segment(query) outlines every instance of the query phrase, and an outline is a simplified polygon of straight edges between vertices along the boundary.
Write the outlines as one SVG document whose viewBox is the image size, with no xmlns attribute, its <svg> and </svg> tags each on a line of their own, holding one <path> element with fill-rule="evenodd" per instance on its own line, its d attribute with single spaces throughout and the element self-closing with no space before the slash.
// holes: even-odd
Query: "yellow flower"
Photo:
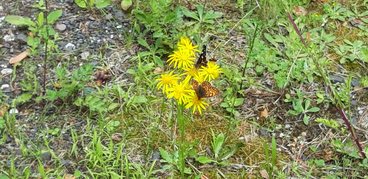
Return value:
<svg viewBox="0 0 368 179">
<path fill-rule="evenodd" d="M 187 102 L 190 97 L 191 93 L 193 93 L 193 91 L 188 84 L 189 83 L 184 82 L 180 82 L 180 83 L 175 84 L 171 87 L 167 89 L 168 93 L 167 97 L 170 98 L 175 98 L 178 102 L 179 104 L 183 104 L 187 103 Z"/>
<path fill-rule="evenodd" d="M 157 87 L 158 89 L 162 89 L 165 94 L 168 94 L 168 88 L 174 86 L 172 85 L 177 84 L 177 81 L 181 78 L 177 75 L 172 73 L 175 71 L 172 71 L 161 75 L 160 78 L 156 79 L 156 81 L 158 81 Z"/>
<path fill-rule="evenodd" d="M 194 56 L 189 53 L 191 53 L 189 50 L 182 49 L 174 51 L 174 53 L 170 55 L 168 60 L 169 64 L 169 65 L 173 65 L 176 68 L 181 68 L 179 69 L 187 68 L 194 65 L 195 58 Z"/>
<path fill-rule="evenodd" d="M 192 112 L 195 113 L 197 111 L 201 114 L 202 114 L 202 110 L 204 110 L 208 104 L 209 103 L 206 103 L 203 99 L 205 98 L 198 99 L 198 98 L 195 92 L 193 93 L 191 93 L 191 95 L 189 99 L 187 104 L 186 104 L 185 108 L 192 108 Z"/>
<path fill-rule="evenodd" d="M 199 46 L 194 46 L 188 37 L 181 37 L 180 40 L 177 45 L 179 50 L 188 50 L 188 52 L 191 56 L 195 56 L 195 52 L 199 52 L 198 47 Z"/>
<path fill-rule="evenodd" d="M 191 66 L 193 67 L 184 68 L 184 72 L 183 75 L 186 75 L 185 81 L 191 81 L 189 80 L 199 75 L 198 71 L 199 73 L 199 71 L 195 66 Z"/>
<path fill-rule="evenodd" d="M 210 61 L 211 62 L 208 62 L 206 67 L 202 67 L 199 72 L 200 76 L 202 76 L 203 77 L 205 81 L 210 81 L 219 77 L 220 73 L 222 73 L 222 69 L 214 62 Z"/>
</svg>

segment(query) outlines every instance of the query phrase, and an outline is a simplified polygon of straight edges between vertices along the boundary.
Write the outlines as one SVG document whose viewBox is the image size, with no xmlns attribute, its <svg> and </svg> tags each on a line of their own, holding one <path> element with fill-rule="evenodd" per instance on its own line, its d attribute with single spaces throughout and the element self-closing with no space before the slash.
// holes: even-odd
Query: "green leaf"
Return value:
<svg viewBox="0 0 368 179">
<path fill-rule="evenodd" d="M 140 104 L 145 103 L 149 100 L 144 96 L 134 96 L 133 101 L 132 103 L 135 104 Z"/>
<path fill-rule="evenodd" d="M 121 3 L 121 8 L 125 11 L 127 11 L 132 5 L 132 0 L 122 0 Z"/>
<path fill-rule="evenodd" d="M 17 98 L 13 100 L 13 102 L 15 105 L 22 104 L 28 101 L 32 98 L 33 95 L 29 93 L 25 93 L 21 95 L 17 97 Z"/>
<path fill-rule="evenodd" d="M 48 24 L 52 24 L 58 20 L 62 15 L 62 10 L 56 10 L 51 12 L 50 12 L 47 17 L 48 23 Z"/>
<path fill-rule="evenodd" d="M 44 22 L 44 14 L 45 13 L 41 12 L 38 14 L 37 21 L 39 27 L 43 26 Z"/>
<path fill-rule="evenodd" d="M 244 102 L 244 98 L 236 98 L 234 102 L 234 106 L 239 106 L 243 104 Z"/>
<path fill-rule="evenodd" d="M 200 162 L 202 164 L 206 164 L 210 163 L 215 162 L 215 161 L 205 156 L 200 156 L 196 158 L 196 161 Z"/>
<path fill-rule="evenodd" d="M 86 0 L 77 0 L 73 1 L 80 7 L 83 8 L 87 8 L 87 5 Z"/>
<path fill-rule="evenodd" d="M 110 5 L 111 4 L 111 0 L 96 0 L 95 2 L 95 6 L 99 9 L 105 8 L 106 7 Z"/>
<path fill-rule="evenodd" d="M 318 107 L 313 107 L 309 109 L 308 108 L 308 112 L 316 112 L 320 111 L 320 108 Z"/>
<path fill-rule="evenodd" d="M 138 43 L 148 49 L 150 49 L 150 47 L 146 40 L 140 37 L 139 37 L 137 41 L 138 41 Z"/>
<path fill-rule="evenodd" d="M 191 11 L 186 8 L 185 7 L 182 11 L 184 15 L 184 16 L 189 17 L 198 21 L 200 20 L 196 13 Z"/>
<path fill-rule="evenodd" d="M 21 26 L 25 25 L 26 26 L 36 26 L 36 25 L 30 18 L 26 17 L 11 15 L 5 17 L 5 21 L 13 25 Z"/>
<path fill-rule="evenodd" d="M 220 153 L 220 151 L 222 148 L 223 144 L 225 140 L 225 135 L 222 133 L 218 134 L 220 135 L 214 136 L 214 137 L 213 141 L 212 146 L 215 156 L 216 159 Z"/>
<path fill-rule="evenodd" d="M 164 149 L 160 148 L 159 149 L 161 157 L 165 160 L 165 161 L 169 163 L 173 163 L 173 156 L 168 152 Z"/>
<path fill-rule="evenodd" d="M 0 177 L 0 179 L 9 179 L 9 177 L 7 175 L 3 174 L 1 174 Z"/>
<path fill-rule="evenodd" d="M 339 128 L 340 126 L 340 125 L 336 120 L 330 119 L 321 118 L 317 118 L 315 121 L 322 124 L 327 126 L 328 127 L 335 129 Z"/>
<path fill-rule="evenodd" d="M 108 108 L 107 110 L 109 111 L 113 110 L 119 106 L 119 103 L 111 103 Z"/>
</svg>

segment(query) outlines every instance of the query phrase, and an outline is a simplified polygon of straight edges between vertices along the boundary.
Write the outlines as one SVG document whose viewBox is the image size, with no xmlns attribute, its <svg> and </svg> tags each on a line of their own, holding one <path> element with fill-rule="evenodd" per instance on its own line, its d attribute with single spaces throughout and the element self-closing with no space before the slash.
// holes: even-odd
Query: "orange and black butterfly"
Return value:
<svg viewBox="0 0 368 179">
<path fill-rule="evenodd" d="M 195 80 L 193 80 L 192 84 L 194 91 L 195 91 L 198 98 L 199 99 L 203 98 L 212 97 L 218 95 L 220 91 L 209 83 L 208 81 L 204 81 L 204 82 L 200 84 Z"/>
<path fill-rule="evenodd" d="M 197 60 L 197 61 L 195 65 L 196 68 L 200 68 L 200 67 L 204 66 L 206 67 L 208 62 L 206 55 L 207 51 L 206 45 L 203 45 L 202 51 L 200 55 Z M 212 58 L 209 61 L 217 62 L 216 61 L 216 59 Z"/>
</svg>

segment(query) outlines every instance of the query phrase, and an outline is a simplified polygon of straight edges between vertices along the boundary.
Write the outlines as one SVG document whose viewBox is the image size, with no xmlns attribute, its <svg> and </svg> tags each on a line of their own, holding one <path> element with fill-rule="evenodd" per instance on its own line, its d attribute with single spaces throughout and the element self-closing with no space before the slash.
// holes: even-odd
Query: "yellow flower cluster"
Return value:
<svg viewBox="0 0 368 179">
<path fill-rule="evenodd" d="M 169 98 L 174 98 L 180 104 L 184 105 L 187 109 L 190 108 L 192 109 L 193 113 L 197 111 L 201 114 L 208 104 L 203 98 L 199 98 L 196 91 L 191 84 L 191 80 L 195 80 L 200 83 L 207 81 L 211 81 L 219 77 L 220 73 L 222 73 L 222 69 L 214 62 L 208 62 L 206 66 L 203 66 L 198 69 L 195 64 L 196 54 L 199 50 L 198 51 L 198 46 L 193 45 L 189 38 L 185 37 L 182 37 L 177 44 L 177 48 L 169 57 L 168 61 L 169 65 L 173 67 L 174 70 L 161 74 L 157 81 L 158 81 L 157 88 L 162 90 L 165 95 Z"/>
</svg>

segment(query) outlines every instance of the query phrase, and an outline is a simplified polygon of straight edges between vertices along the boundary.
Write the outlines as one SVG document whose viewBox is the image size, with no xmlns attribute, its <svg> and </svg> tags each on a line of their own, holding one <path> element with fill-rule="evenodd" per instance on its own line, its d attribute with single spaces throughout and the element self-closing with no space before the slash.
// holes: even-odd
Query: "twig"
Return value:
<svg viewBox="0 0 368 179">
<path fill-rule="evenodd" d="M 48 13 L 48 2 L 49 1 L 45 0 L 45 15 L 46 31 L 45 48 L 44 60 L 43 69 L 43 95 L 45 95 L 46 91 L 46 83 L 47 67 L 48 50 L 49 29 L 48 28 L 48 17 L 47 19 Z"/>
<path fill-rule="evenodd" d="M 245 74 L 246 67 L 249 60 L 251 54 L 253 50 L 254 44 L 258 29 L 258 25 L 257 23 L 252 37 L 252 38 L 250 46 L 250 48 L 246 57 L 244 65 L 242 72 L 242 78 L 244 78 Z M 241 90 L 242 89 L 243 81 L 242 79 L 241 81 L 239 90 Z"/>
<path fill-rule="evenodd" d="M 351 134 L 353 139 L 357 146 L 360 154 L 363 159 L 367 157 L 366 156 L 363 150 L 363 148 L 359 141 L 349 120 L 345 112 L 342 107 L 343 106 L 341 101 L 337 98 L 336 97 L 335 99 L 336 95 L 329 82 L 329 80 L 325 74 L 323 70 L 320 66 L 317 60 L 313 56 L 313 60 L 322 77 L 323 77 L 325 82 L 328 87 L 330 92 L 332 92 L 333 103 L 338 111 L 345 124 L 347 128 Z M 304 46 L 308 49 L 308 47 L 306 43 L 292 17 L 290 13 L 288 13 L 288 18 L 291 23 L 292 23 L 294 30 L 295 30 Z"/>
</svg>

